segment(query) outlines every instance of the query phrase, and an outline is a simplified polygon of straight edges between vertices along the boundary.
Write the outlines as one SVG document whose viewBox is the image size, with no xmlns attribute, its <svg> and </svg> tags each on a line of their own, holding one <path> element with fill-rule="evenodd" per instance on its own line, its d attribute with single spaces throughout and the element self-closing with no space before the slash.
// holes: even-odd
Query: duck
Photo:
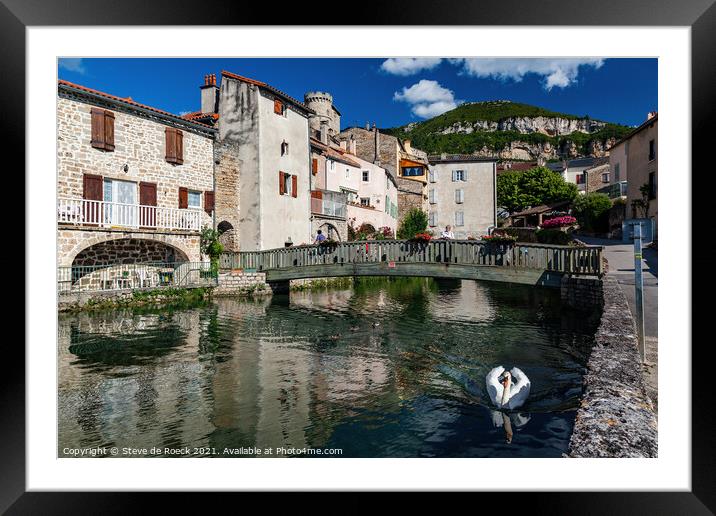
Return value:
<svg viewBox="0 0 716 516">
<path fill-rule="evenodd" d="M 506 371 L 504 367 L 499 366 L 492 369 L 486 376 L 486 386 L 492 403 L 499 409 L 504 409 L 513 410 L 523 405 L 528 397 L 530 390 L 530 381 L 524 372 L 517 367 L 513 367 L 510 371 Z"/>
</svg>

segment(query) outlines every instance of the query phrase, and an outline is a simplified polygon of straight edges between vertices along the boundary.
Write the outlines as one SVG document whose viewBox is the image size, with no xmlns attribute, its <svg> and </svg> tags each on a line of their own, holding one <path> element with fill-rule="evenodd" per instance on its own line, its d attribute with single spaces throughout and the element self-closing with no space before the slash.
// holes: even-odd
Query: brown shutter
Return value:
<svg viewBox="0 0 716 516">
<path fill-rule="evenodd" d="M 284 173 L 280 171 L 279 174 L 279 192 L 280 196 L 285 194 L 284 181 Z"/>
<path fill-rule="evenodd" d="M 165 160 L 168 162 L 173 164 L 176 163 L 176 133 L 175 129 L 166 127 L 165 130 Z"/>
<path fill-rule="evenodd" d="M 291 176 L 292 180 L 292 191 L 291 193 L 292 197 L 296 198 L 297 196 L 297 178 L 296 174 Z"/>
<path fill-rule="evenodd" d="M 176 136 L 175 137 L 176 151 L 175 149 L 176 163 L 179 164 L 183 164 L 183 132 L 177 129 L 175 132 Z"/>
<path fill-rule="evenodd" d="M 102 176 L 87 174 L 83 174 L 83 198 L 87 200 L 99 201 L 103 200 L 103 180 Z M 83 203 L 83 221 L 88 224 L 95 225 L 101 221 L 103 211 L 100 203 Z"/>
<path fill-rule="evenodd" d="M 105 149 L 105 114 L 104 110 L 97 108 L 91 108 L 91 146 L 100 149 Z"/>
<path fill-rule="evenodd" d="M 114 113 L 110 111 L 104 111 L 104 146 L 105 150 L 110 151 L 114 151 L 115 147 L 114 140 Z"/>
<path fill-rule="evenodd" d="M 313 158 L 312 161 L 312 174 L 315 175 L 317 174 L 318 170 L 318 160 L 317 158 Z"/>
<path fill-rule="evenodd" d="M 157 187 L 156 183 L 152 183 L 140 182 L 139 186 L 140 188 L 139 200 L 140 208 L 140 225 L 143 227 L 156 227 L 156 209 L 152 208 L 157 206 Z"/>
<path fill-rule="evenodd" d="M 275 98 L 274 105 L 274 112 L 277 114 L 283 114 L 283 104 L 280 100 L 276 99 Z"/>
<path fill-rule="evenodd" d="M 188 189 L 180 186 L 179 191 L 179 206 L 177 206 L 181 209 L 185 209 L 188 208 Z"/>
<path fill-rule="evenodd" d="M 204 202 L 205 210 L 210 216 L 214 210 L 215 204 L 215 195 L 214 191 L 206 191 L 204 194 Z"/>
</svg>

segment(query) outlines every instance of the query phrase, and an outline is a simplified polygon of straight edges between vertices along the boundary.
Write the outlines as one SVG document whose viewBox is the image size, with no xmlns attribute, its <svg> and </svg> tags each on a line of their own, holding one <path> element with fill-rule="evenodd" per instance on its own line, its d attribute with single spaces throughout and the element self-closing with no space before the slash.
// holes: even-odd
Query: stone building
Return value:
<svg viewBox="0 0 716 516">
<path fill-rule="evenodd" d="M 227 71 L 222 71 L 220 87 L 210 84 L 218 94 L 217 106 L 216 169 L 217 197 L 221 202 L 221 207 L 217 206 L 217 228 L 233 232 L 231 243 L 234 249 L 252 250 L 282 247 L 286 244 L 311 243 L 310 200 L 310 154 L 308 116 L 314 113 L 308 106 L 264 82 L 240 76 Z M 211 107 L 212 95 L 206 94 L 208 104 L 204 106 L 204 88 L 202 88 L 202 113 L 195 116 L 204 117 L 206 108 Z"/>
<path fill-rule="evenodd" d="M 428 163 L 426 152 L 417 149 L 413 149 L 409 140 L 403 141 L 391 135 L 380 133 L 374 125 L 373 130 L 356 127 L 345 128 L 339 135 L 340 140 L 355 140 L 356 155 L 365 161 L 378 165 L 386 170 L 394 179 L 397 186 L 398 222 L 400 221 L 408 210 L 415 207 L 427 212 L 428 208 L 426 191 Z"/>
<path fill-rule="evenodd" d="M 596 158 L 592 166 L 584 170 L 581 182 L 583 186 L 582 193 L 604 193 L 608 195 L 612 189 L 610 187 L 612 178 L 610 168 L 609 157 L 604 157 L 600 158 Z"/>
<path fill-rule="evenodd" d="M 142 262 L 175 262 L 200 261 L 200 230 L 213 225 L 214 200 L 213 141 L 216 130 L 207 124 L 187 119 L 134 101 L 61 80 L 58 84 L 57 117 L 57 198 L 58 246 L 57 260 L 60 267 L 101 266 Z"/>
<path fill-rule="evenodd" d="M 615 146 L 625 144 L 627 161 L 628 177 L 627 197 L 628 205 L 628 215 L 634 218 L 648 218 L 654 220 L 655 237 L 658 232 L 658 198 L 657 194 L 658 176 L 658 116 L 657 112 L 650 112 L 646 121 L 636 128 Z M 646 196 L 640 191 L 644 186 Z"/>
<path fill-rule="evenodd" d="M 450 224 L 457 239 L 476 238 L 489 233 L 490 229 L 496 227 L 496 159 L 482 158 L 471 155 L 451 155 L 443 154 L 428 157 L 430 163 L 428 178 L 429 227 L 437 234 Z"/>
</svg>

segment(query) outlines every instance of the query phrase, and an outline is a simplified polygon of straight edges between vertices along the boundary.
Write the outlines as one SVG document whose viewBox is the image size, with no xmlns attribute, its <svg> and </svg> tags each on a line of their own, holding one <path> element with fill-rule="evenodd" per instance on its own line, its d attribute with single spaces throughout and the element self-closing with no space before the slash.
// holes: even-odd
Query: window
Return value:
<svg viewBox="0 0 716 516">
<path fill-rule="evenodd" d="M 289 153 L 289 144 L 284 140 L 281 144 L 281 156 L 288 155 Z"/>
<path fill-rule="evenodd" d="M 278 99 L 274 99 L 274 113 L 283 116 L 285 113 L 285 106 L 283 102 Z"/>
<path fill-rule="evenodd" d="M 464 190 L 462 189 L 456 189 L 455 192 L 455 202 L 459 204 L 464 202 Z"/>
<path fill-rule="evenodd" d="M 609 173 L 608 172 L 606 173 L 602 173 L 602 183 L 609 183 L 610 179 L 609 177 Z"/>
<path fill-rule="evenodd" d="M 585 175 L 584 173 L 580 173 L 575 176 L 576 184 L 584 184 L 585 182 Z"/>
<path fill-rule="evenodd" d="M 652 200 L 656 198 L 657 196 L 656 172 L 650 172 L 649 175 L 649 199 Z"/>
<path fill-rule="evenodd" d="M 437 178 L 437 174 L 435 170 L 429 170 L 429 182 L 434 183 L 435 183 Z"/>
<path fill-rule="evenodd" d="M 293 175 L 280 171 L 279 174 L 279 195 L 288 195 L 295 198 L 297 197 L 297 176 Z"/>
<path fill-rule="evenodd" d="M 620 164 L 618 163 L 616 163 L 614 167 L 614 180 L 615 182 L 619 182 L 620 180 Z"/>
<path fill-rule="evenodd" d="M 198 191 L 188 190 L 188 209 L 201 209 L 201 193 L 202 192 Z"/>
<path fill-rule="evenodd" d="M 109 151 L 114 151 L 115 147 L 114 142 L 114 112 L 96 108 L 91 108 L 91 146 L 98 149 Z"/>
<path fill-rule="evenodd" d="M 330 169 L 331 171 L 335 171 L 335 161 L 331 160 L 329 161 L 330 165 Z"/>
<path fill-rule="evenodd" d="M 452 181 L 466 181 L 466 171 L 462 170 L 454 170 L 452 173 Z"/>
<path fill-rule="evenodd" d="M 363 170 L 362 173 L 362 181 L 365 182 L 369 182 L 369 170 Z"/>
<path fill-rule="evenodd" d="M 401 172 L 403 177 L 408 177 L 423 176 L 424 174 L 424 168 L 422 167 L 402 167 Z"/>
<path fill-rule="evenodd" d="M 165 128 L 165 160 L 169 163 L 177 165 L 183 164 L 183 135 L 182 131 L 175 128 Z"/>
<path fill-rule="evenodd" d="M 428 198 L 429 196 L 429 201 L 431 204 L 435 204 L 437 202 L 436 199 L 436 193 L 435 189 L 431 189 L 430 188 Z"/>
<path fill-rule="evenodd" d="M 361 196 L 360 201 L 361 206 L 369 207 L 370 205 L 370 198 L 368 197 L 362 197 Z"/>
<path fill-rule="evenodd" d="M 318 160 L 317 158 L 313 158 L 312 161 L 312 174 L 315 175 L 318 173 Z"/>
<path fill-rule="evenodd" d="M 460 211 L 456 212 L 455 213 L 455 226 L 463 226 L 464 224 L 464 212 Z"/>
<path fill-rule="evenodd" d="M 430 212 L 429 215 L 429 226 L 434 227 L 437 225 L 437 213 L 435 212 Z"/>
<path fill-rule="evenodd" d="M 653 161 L 656 157 L 655 144 L 655 139 L 654 141 L 653 139 L 649 141 L 649 161 Z"/>
</svg>

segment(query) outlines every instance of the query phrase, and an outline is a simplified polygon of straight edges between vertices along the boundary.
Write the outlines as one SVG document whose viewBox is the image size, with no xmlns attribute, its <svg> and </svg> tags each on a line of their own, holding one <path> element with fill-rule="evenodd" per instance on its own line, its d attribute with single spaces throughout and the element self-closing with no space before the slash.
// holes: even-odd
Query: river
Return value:
<svg viewBox="0 0 716 516">
<path fill-rule="evenodd" d="M 58 457 L 77 456 L 80 450 L 103 448 L 103 456 L 278 456 L 407 457 L 559 457 L 566 452 L 582 390 L 582 380 L 597 320 L 561 307 L 558 291 L 524 286 L 415 278 L 358 279 L 352 288 L 300 292 L 260 299 L 219 298 L 189 306 L 59 314 Z M 485 386 L 485 374 L 496 365 L 521 368 L 531 381 L 531 392 L 526 404 L 513 413 L 493 410 Z"/>
</svg>

